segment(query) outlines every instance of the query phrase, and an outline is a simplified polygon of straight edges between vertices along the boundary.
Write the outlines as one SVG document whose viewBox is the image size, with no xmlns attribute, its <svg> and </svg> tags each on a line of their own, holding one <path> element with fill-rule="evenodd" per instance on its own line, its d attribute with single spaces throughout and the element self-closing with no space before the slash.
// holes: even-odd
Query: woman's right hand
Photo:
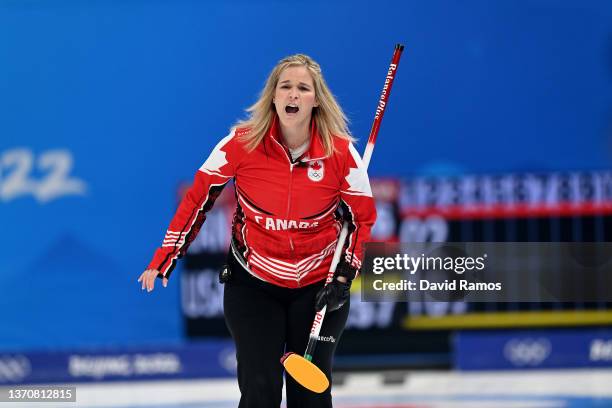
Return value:
<svg viewBox="0 0 612 408">
<path fill-rule="evenodd" d="M 147 292 L 151 292 L 154 288 L 156 277 L 161 274 L 158 270 L 154 269 L 147 269 L 142 273 L 137 281 L 142 283 L 142 290 L 147 289 Z M 163 287 L 167 287 L 168 279 L 165 277 L 163 277 L 162 282 Z"/>
</svg>

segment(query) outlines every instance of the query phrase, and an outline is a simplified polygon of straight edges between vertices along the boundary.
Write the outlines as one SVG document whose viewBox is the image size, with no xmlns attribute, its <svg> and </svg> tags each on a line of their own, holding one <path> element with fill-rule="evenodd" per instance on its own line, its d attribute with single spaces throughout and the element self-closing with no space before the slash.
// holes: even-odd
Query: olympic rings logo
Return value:
<svg viewBox="0 0 612 408">
<path fill-rule="evenodd" d="M 513 339 L 507 342 L 504 348 L 504 354 L 505 358 L 516 366 L 536 366 L 540 364 L 549 357 L 551 350 L 551 346 L 550 341 L 544 338 L 525 338 L 521 339 Z"/>
<path fill-rule="evenodd" d="M 29 360 L 24 355 L 2 355 L 0 358 L 0 383 L 5 382 L 19 382 L 28 376 L 31 372 L 31 365 Z"/>
</svg>

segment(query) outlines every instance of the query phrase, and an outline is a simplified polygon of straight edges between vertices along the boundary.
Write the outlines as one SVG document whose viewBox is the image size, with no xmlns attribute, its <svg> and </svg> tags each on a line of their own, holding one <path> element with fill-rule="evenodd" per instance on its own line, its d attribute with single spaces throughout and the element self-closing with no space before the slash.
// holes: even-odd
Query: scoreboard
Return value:
<svg viewBox="0 0 612 408">
<path fill-rule="evenodd" d="M 399 199 L 400 217 L 399 240 L 403 242 L 443 241 L 454 242 L 604 242 L 612 239 L 612 172 L 590 172 L 467 176 L 451 178 L 419 178 L 403 182 Z M 612 313 L 608 311 L 610 305 L 603 303 L 580 304 L 564 303 L 513 303 L 493 304 L 473 303 L 426 311 L 426 305 L 411 305 L 401 327 L 412 329 L 440 329 L 542 326 L 593 325 L 612 323 Z M 530 282 L 522 282 L 526 287 Z"/>
</svg>

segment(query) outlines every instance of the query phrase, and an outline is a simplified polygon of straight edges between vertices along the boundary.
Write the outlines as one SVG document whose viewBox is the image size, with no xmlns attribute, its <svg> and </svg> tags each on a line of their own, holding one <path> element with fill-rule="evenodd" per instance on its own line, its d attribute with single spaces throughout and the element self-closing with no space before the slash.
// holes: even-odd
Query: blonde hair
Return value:
<svg viewBox="0 0 612 408">
<path fill-rule="evenodd" d="M 258 100 L 246 110 L 249 114 L 248 119 L 238 122 L 235 126 L 249 129 L 250 131 L 240 137 L 247 150 L 251 151 L 255 149 L 263 139 L 271 126 L 276 113 L 273 103 L 274 94 L 281 74 L 286 68 L 297 66 L 304 66 L 308 71 L 313 81 L 316 100 L 319 106 L 312 109 L 312 117 L 321 136 L 325 154 L 330 157 L 334 150 L 333 136 L 354 141 L 348 128 L 348 120 L 326 83 L 323 77 L 321 69 L 318 63 L 308 56 L 303 54 L 297 54 L 281 59 L 273 69 L 268 78 Z"/>
</svg>

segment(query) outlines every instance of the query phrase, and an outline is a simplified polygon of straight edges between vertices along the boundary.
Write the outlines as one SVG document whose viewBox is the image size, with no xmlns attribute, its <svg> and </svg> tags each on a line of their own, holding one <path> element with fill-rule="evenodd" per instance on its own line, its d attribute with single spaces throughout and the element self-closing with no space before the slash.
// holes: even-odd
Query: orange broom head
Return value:
<svg viewBox="0 0 612 408">
<path fill-rule="evenodd" d="M 287 371 L 295 381 L 311 391 L 318 393 L 324 392 L 329 386 L 329 381 L 326 376 L 316 365 L 299 355 L 290 352 L 285 354 L 281 359 L 281 362 Z"/>
</svg>

